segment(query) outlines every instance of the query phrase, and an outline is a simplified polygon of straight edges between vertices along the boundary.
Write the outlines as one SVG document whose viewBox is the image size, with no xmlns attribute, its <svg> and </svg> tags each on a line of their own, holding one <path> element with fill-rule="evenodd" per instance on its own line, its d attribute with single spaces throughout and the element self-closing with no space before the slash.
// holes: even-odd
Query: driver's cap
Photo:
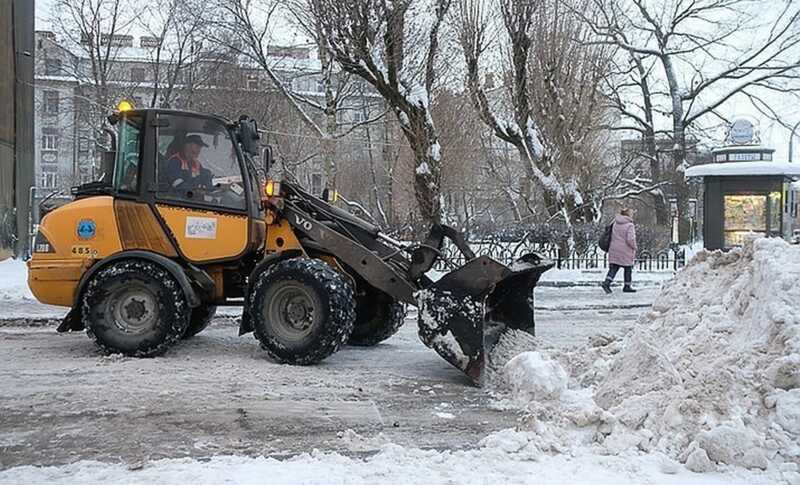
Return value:
<svg viewBox="0 0 800 485">
<path fill-rule="evenodd" d="M 202 139 L 199 135 L 188 135 L 190 136 L 186 136 L 184 140 L 184 144 L 193 143 L 203 147 L 208 147 L 208 146 Z"/>
</svg>

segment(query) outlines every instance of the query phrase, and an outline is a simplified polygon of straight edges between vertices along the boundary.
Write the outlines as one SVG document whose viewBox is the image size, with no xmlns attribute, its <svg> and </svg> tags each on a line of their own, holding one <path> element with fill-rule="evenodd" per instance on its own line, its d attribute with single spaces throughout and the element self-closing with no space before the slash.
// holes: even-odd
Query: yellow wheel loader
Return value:
<svg viewBox="0 0 800 485">
<path fill-rule="evenodd" d="M 74 200 L 59 207 L 44 207 L 29 266 L 29 287 L 41 303 L 71 307 L 58 332 L 85 330 L 103 351 L 143 357 L 160 355 L 181 339 L 195 335 L 209 324 L 217 306 L 243 306 L 240 334 L 253 332 L 268 355 L 279 362 L 303 365 L 317 363 L 346 345 L 373 345 L 393 335 L 404 321 L 406 304 L 420 306 L 419 333 L 421 340 L 479 384 L 489 350 L 508 329 L 534 332 L 532 291 L 541 273 L 553 265 L 531 253 L 510 268 L 484 256 L 476 257 L 458 232 L 438 224 L 421 244 L 409 244 L 394 240 L 377 227 L 313 195 L 291 181 L 263 180 L 271 162 L 271 150 L 261 147 L 256 123 L 244 116 L 234 122 L 216 116 L 163 109 L 127 109 L 111 114 L 113 142 L 104 159 L 105 176 L 100 180 L 73 189 Z M 438 260 L 446 237 L 465 255 L 467 263 L 434 282 L 425 275 Z"/>
</svg>

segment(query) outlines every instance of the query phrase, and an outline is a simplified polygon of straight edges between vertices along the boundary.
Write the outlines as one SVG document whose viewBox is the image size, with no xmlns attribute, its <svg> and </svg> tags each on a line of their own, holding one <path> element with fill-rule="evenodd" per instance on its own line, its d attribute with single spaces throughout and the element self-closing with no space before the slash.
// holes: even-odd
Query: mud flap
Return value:
<svg viewBox="0 0 800 485">
<path fill-rule="evenodd" d="M 81 319 L 81 313 L 80 308 L 72 307 L 66 315 L 60 324 L 57 328 L 57 332 L 61 333 L 64 332 L 75 331 L 79 331 L 84 329 L 83 323 Z"/>
<path fill-rule="evenodd" d="M 463 266 L 445 275 L 433 285 L 416 293 L 419 309 L 419 335 L 424 344 L 433 349 L 448 362 L 465 373 L 477 385 L 483 384 L 484 368 L 488 357 L 502 335 L 512 330 L 527 332 L 532 336 L 535 332 L 533 302 L 533 290 L 543 272 L 551 268 L 554 264 L 532 253 L 523 256 L 510 268 L 486 256 L 475 258 Z"/>
</svg>

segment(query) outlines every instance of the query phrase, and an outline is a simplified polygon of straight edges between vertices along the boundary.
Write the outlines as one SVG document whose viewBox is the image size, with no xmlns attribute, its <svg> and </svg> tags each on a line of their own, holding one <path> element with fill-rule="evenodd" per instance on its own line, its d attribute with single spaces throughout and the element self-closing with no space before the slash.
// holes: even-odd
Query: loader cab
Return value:
<svg viewBox="0 0 800 485">
<path fill-rule="evenodd" d="M 245 118 L 234 123 L 219 117 L 189 112 L 153 109 L 123 111 L 115 116 L 116 150 L 110 188 L 118 204 L 136 207 L 147 205 L 166 229 L 179 255 L 190 262 L 200 264 L 236 259 L 263 244 L 265 229 L 260 199 L 260 184 L 251 152 L 256 149 L 242 141 L 242 131 L 255 130 L 253 123 Z"/>
<path fill-rule="evenodd" d="M 115 120 L 117 137 L 112 182 L 115 195 L 226 211 L 246 213 L 258 212 L 259 182 L 253 168 L 252 157 L 248 161 L 240 143 L 237 124 L 217 117 L 193 113 L 162 110 L 133 110 L 118 114 Z"/>
</svg>

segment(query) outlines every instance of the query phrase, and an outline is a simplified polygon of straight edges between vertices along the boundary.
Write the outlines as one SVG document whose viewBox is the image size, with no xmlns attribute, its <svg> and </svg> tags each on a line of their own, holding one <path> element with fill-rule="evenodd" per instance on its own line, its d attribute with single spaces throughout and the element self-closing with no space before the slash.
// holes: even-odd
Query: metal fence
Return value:
<svg viewBox="0 0 800 485">
<path fill-rule="evenodd" d="M 608 268 L 608 254 L 596 246 L 582 253 L 567 254 L 560 248 L 555 245 L 524 242 L 483 241 L 469 244 L 477 255 L 487 255 L 506 265 L 511 265 L 524 254 L 535 252 L 553 261 L 558 269 L 573 269 L 577 270 L 600 269 Z M 685 265 L 685 256 L 682 250 L 676 250 L 669 248 L 656 252 L 642 251 L 637 254 L 634 267 L 640 271 L 674 271 Z M 439 260 L 435 268 L 440 271 L 446 271 L 465 263 L 465 259 L 454 245 L 448 243 L 443 250 L 443 255 L 447 261 Z"/>
</svg>

